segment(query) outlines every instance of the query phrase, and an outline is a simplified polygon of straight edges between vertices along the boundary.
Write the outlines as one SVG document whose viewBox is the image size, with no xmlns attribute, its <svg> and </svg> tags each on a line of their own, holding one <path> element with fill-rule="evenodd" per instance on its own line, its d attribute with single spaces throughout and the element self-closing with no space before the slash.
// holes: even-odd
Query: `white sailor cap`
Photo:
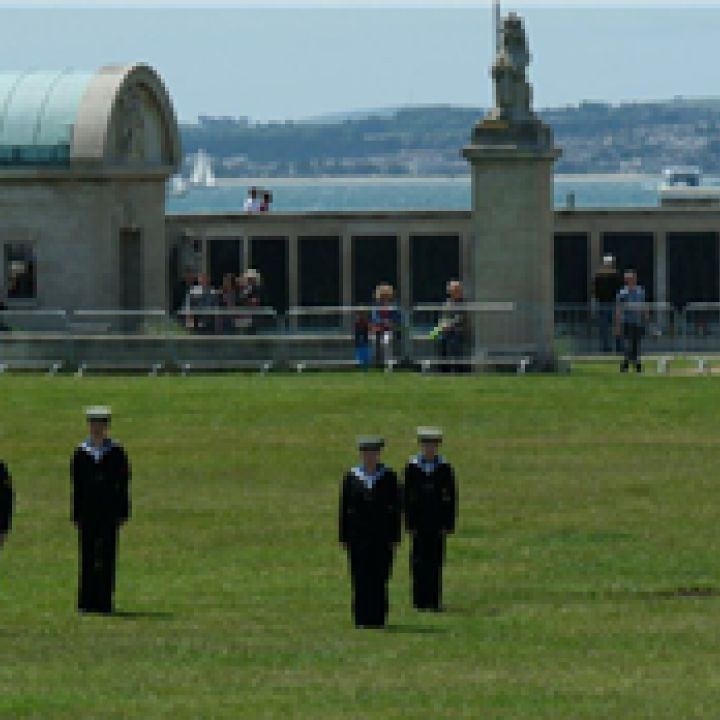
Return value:
<svg viewBox="0 0 720 720">
<path fill-rule="evenodd" d="M 422 426 L 417 428 L 417 437 L 419 442 L 435 442 L 439 443 L 442 442 L 443 434 L 441 428 Z"/>
<path fill-rule="evenodd" d="M 357 437 L 357 446 L 359 450 L 381 450 L 384 446 L 384 440 L 382 437 L 371 435 L 366 435 Z"/>
<path fill-rule="evenodd" d="M 97 421 L 102 421 L 109 422 L 112 415 L 111 408 L 106 406 L 91 406 L 85 408 L 85 415 L 88 422 Z"/>
</svg>

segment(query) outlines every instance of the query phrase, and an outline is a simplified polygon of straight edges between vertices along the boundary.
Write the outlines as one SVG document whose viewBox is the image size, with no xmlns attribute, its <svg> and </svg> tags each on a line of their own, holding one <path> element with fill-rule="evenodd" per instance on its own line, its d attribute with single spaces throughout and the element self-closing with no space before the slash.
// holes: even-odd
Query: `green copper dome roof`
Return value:
<svg viewBox="0 0 720 720">
<path fill-rule="evenodd" d="M 70 151 L 78 108 L 94 73 L 67 71 L 31 71 L 27 72 L 0 72 L 0 165 L 68 165 L 70 161 Z"/>
</svg>

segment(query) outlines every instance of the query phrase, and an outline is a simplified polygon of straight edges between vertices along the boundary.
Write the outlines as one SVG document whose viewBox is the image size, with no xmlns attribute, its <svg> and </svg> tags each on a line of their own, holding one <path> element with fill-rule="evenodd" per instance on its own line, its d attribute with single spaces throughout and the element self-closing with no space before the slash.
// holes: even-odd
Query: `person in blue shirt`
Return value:
<svg viewBox="0 0 720 720">
<path fill-rule="evenodd" d="M 89 437 L 76 448 L 72 458 L 70 471 L 72 486 L 71 517 L 78 531 L 80 557 L 79 574 L 78 611 L 108 614 L 113 613 L 113 595 L 115 587 L 116 561 L 119 529 L 130 517 L 130 499 L 129 495 L 130 467 L 125 450 L 107 436 L 111 415 L 109 407 L 87 407 L 86 414 L 89 425 Z"/>
<path fill-rule="evenodd" d="M 401 538 L 401 496 L 397 477 L 394 471 L 380 462 L 380 452 L 384 445 L 383 439 L 378 437 L 360 437 L 357 442 L 360 453 L 360 463 L 345 473 L 342 484 L 339 514 L 339 541 L 347 551 L 352 587 L 352 609 L 355 625 L 359 628 L 379 628 L 385 625 L 389 608 L 388 589 L 396 547 Z"/>
<path fill-rule="evenodd" d="M 437 611 L 442 611 L 442 570 L 444 561 L 446 536 L 454 531 L 457 511 L 457 495 L 455 477 L 452 466 L 439 454 L 439 447 L 442 440 L 442 431 L 437 428 L 420 427 L 416 430 L 421 451 L 409 459 L 404 472 L 405 512 L 406 528 L 411 537 L 410 568 L 412 583 L 412 598 L 415 609 Z"/>
<path fill-rule="evenodd" d="M 648 315 L 644 288 L 637 283 L 637 273 L 633 270 L 627 270 L 624 274 L 624 286 L 618 291 L 616 301 L 616 317 L 615 328 L 616 336 L 622 336 L 624 343 L 624 358 L 620 368 L 621 372 L 627 372 L 631 363 L 638 373 L 642 371 L 641 357 L 641 340 Z"/>
</svg>

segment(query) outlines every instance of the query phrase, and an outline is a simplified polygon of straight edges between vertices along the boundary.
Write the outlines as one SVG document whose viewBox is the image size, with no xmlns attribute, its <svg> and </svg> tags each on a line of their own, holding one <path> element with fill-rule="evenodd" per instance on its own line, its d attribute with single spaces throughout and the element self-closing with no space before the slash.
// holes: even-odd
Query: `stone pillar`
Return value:
<svg viewBox="0 0 720 720">
<path fill-rule="evenodd" d="M 297 234 L 293 234 L 288 239 L 288 299 L 289 307 L 296 307 L 300 305 L 299 290 L 299 242 Z"/>
<path fill-rule="evenodd" d="M 589 269 L 588 288 L 589 286 L 588 298 L 591 298 L 593 293 L 593 279 L 601 266 L 603 253 L 602 248 L 602 237 L 598 228 L 594 226 L 590 230 L 589 247 Z"/>
<path fill-rule="evenodd" d="M 668 298 L 667 287 L 667 237 L 665 231 L 659 228 L 654 231 L 654 245 L 655 275 L 654 279 L 655 289 L 655 296 L 654 301 L 660 303 L 666 303 Z"/>
<path fill-rule="evenodd" d="M 512 302 L 517 307 L 512 317 L 508 314 L 479 313 L 477 319 L 482 325 L 475 334 L 475 350 L 480 353 L 494 349 L 527 351 L 547 359 L 552 355 L 554 314 L 553 245 L 554 223 L 553 200 L 553 164 L 559 153 L 555 150 L 538 150 L 469 146 L 463 153 L 471 163 L 472 183 L 472 222 L 475 241 L 473 271 L 474 299 L 479 302 Z"/>
<path fill-rule="evenodd" d="M 471 164 L 472 191 L 473 275 L 474 297 L 477 302 L 503 302 L 513 310 L 477 310 L 473 322 L 474 354 L 499 353 L 532 354 L 537 368 L 554 368 L 554 290 L 553 273 L 554 239 L 553 165 L 561 152 L 554 147 L 552 132 L 534 113 L 531 106 L 532 90 L 526 76 L 530 55 L 521 18 L 511 13 L 503 22 L 502 43 L 491 72 L 495 85 L 495 107 L 473 130 L 470 144 L 463 149 L 463 155 Z"/>
<path fill-rule="evenodd" d="M 344 232 L 341 237 L 341 293 L 342 305 L 346 307 L 353 305 L 352 296 L 352 235 L 348 232 Z"/>
<path fill-rule="evenodd" d="M 396 297 L 400 306 L 403 329 L 401 333 L 401 343 L 400 353 L 403 358 L 409 358 L 411 350 L 412 309 L 411 286 L 412 281 L 411 260 L 410 233 L 404 228 L 399 237 L 398 248 L 398 288 Z"/>
</svg>

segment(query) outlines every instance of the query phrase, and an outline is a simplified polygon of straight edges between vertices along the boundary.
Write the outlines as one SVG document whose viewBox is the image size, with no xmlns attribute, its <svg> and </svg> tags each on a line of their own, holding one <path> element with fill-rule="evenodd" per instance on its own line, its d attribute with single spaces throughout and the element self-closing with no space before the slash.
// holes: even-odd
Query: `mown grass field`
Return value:
<svg viewBox="0 0 720 720">
<path fill-rule="evenodd" d="M 15 529 L 0 552 L 0 718 L 306 718 L 310 719 L 391 718 L 663 719 L 716 718 L 720 710 L 720 512 L 720 378 L 624 376 L 608 366 L 580 368 L 570 376 L 429 377 L 406 374 L 125 378 L 2 376 L 0 380 L 0 454 L 10 465 L 18 498 Z M 390 626 L 384 631 L 357 631 L 351 625 L 346 563 L 336 539 L 338 489 L 342 471 L 355 460 L 354 437 L 358 432 L 380 432 L 388 439 L 386 461 L 400 469 L 413 448 L 416 424 L 439 424 L 446 430 L 445 452 L 456 466 L 460 487 L 460 531 L 449 542 L 445 589 L 446 614 L 419 614 L 410 609 L 407 541 L 400 547 L 391 586 Z M 114 435 L 126 445 L 133 464 L 133 518 L 121 536 L 116 618 L 79 617 L 75 612 L 77 546 L 69 512 L 68 460 L 75 443 L 84 438 L 83 405 L 101 402 L 114 406 Z"/>
</svg>

